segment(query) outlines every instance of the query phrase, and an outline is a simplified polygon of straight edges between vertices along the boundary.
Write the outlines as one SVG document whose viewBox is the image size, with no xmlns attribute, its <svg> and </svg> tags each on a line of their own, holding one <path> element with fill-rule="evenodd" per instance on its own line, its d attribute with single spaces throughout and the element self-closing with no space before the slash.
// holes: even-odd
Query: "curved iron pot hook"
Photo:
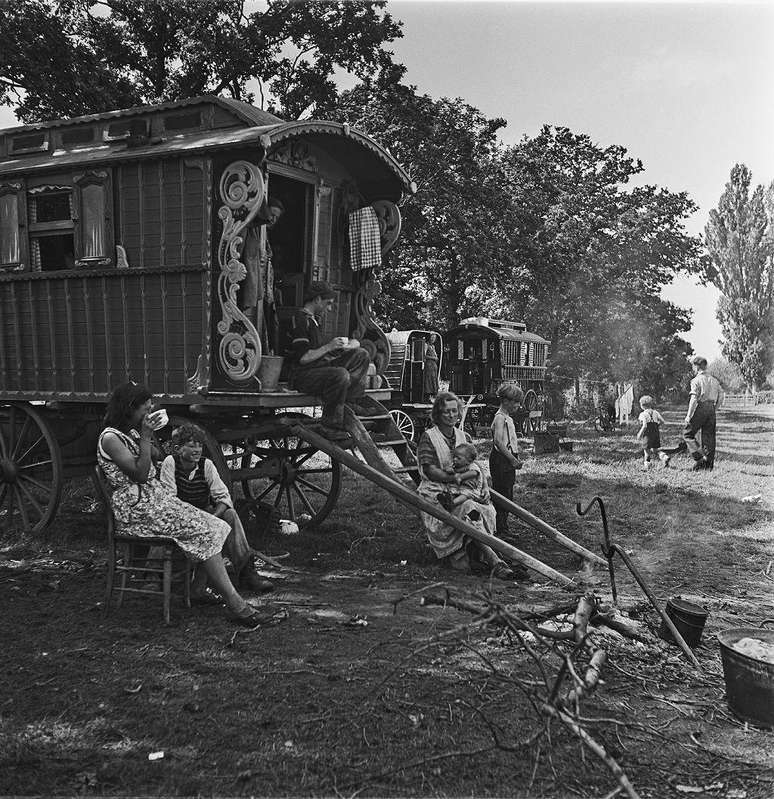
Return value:
<svg viewBox="0 0 774 799">
<path fill-rule="evenodd" d="M 576 513 L 580 516 L 585 516 L 596 503 L 599 507 L 603 528 L 603 540 L 601 548 L 603 555 L 607 558 L 611 584 L 611 591 L 613 600 L 613 604 L 617 607 L 617 591 L 613 563 L 613 557 L 615 553 L 615 547 L 611 546 L 606 510 L 602 498 L 598 496 L 594 496 L 584 509 L 579 501 L 576 504 Z"/>
<path fill-rule="evenodd" d="M 659 606 L 658 601 L 637 570 L 624 550 L 616 544 L 610 542 L 606 510 L 603 501 L 599 496 L 595 496 L 583 510 L 580 502 L 576 503 L 576 511 L 578 515 L 582 516 L 587 514 L 595 503 L 599 506 L 603 526 L 604 540 L 602 547 L 602 551 L 608 561 L 611 583 L 611 589 L 614 606 L 617 606 L 617 592 L 613 564 L 613 556 L 618 553 L 626 566 L 641 588 L 688 659 L 697 669 L 701 669 L 699 662 L 665 610 Z"/>
</svg>

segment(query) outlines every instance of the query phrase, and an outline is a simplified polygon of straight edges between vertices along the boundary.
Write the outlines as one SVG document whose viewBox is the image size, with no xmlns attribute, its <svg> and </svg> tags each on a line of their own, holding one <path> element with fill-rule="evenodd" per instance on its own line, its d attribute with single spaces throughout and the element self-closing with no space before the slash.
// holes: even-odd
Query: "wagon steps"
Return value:
<svg viewBox="0 0 774 799">
<path fill-rule="evenodd" d="M 523 565 L 564 588 L 571 590 L 579 588 L 576 582 L 539 560 L 504 541 L 483 531 L 454 516 L 419 495 L 414 487 L 406 484 L 385 460 L 363 424 L 362 418 L 369 420 L 377 417 L 358 417 L 348 408 L 345 413 L 345 425 L 365 462 L 356 456 L 303 425 L 293 426 L 293 433 L 348 468 L 385 490 L 402 503 L 416 512 L 424 512 L 441 520 L 472 538 L 488 545 L 500 554 Z M 553 532 L 552 539 L 584 557 L 588 561 L 605 565 L 605 561 L 543 523 L 545 527 Z"/>
<path fill-rule="evenodd" d="M 367 411 L 369 415 L 358 415 L 350 407 L 345 407 L 345 427 L 361 456 L 369 466 L 394 480 L 399 480 L 399 476 L 408 475 L 415 483 L 419 481 L 418 462 L 408 441 L 401 432 L 389 410 L 376 400 L 367 396 L 358 402 Z M 401 466 L 391 466 L 382 454 L 392 450 Z"/>
</svg>

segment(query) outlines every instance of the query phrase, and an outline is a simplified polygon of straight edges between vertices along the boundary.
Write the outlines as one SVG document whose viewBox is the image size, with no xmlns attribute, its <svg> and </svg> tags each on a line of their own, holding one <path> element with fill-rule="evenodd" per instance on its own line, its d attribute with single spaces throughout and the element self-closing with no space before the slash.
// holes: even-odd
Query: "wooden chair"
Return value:
<svg viewBox="0 0 774 799">
<path fill-rule="evenodd" d="M 116 532 L 116 523 L 110 500 L 110 493 L 106 479 L 98 463 L 94 468 L 93 480 L 106 511 L 108 545 L 107 550 L 107 583 L 104 610 L 104 614 L 108 615 L 113 592 L 117 593 L 117 607 L 121 606 L 124 594 L 137 594 L 163 597 L 163 612 L 165 624 L 169 624 L 172 587 L 173 582 L 182 582 L 184 600 L 187 607 L 191 607 L 190 594 L 191 568 L 189 560 L 184 557 L 175 543 L 166 538 L 156 537 L 133 537 L 123 536 Z M 161 580 L 161 590 L 148 588 L 147 583 L 155 579 Z M 182 557 L 184 564 L 175 570 L 173 561 L 176 554 Z M 159 553 L 149 558 L 150 547 L 156 548 Z M 120 577 L 120 585 L 116 585 L 116 577 Z"/>
</svg>

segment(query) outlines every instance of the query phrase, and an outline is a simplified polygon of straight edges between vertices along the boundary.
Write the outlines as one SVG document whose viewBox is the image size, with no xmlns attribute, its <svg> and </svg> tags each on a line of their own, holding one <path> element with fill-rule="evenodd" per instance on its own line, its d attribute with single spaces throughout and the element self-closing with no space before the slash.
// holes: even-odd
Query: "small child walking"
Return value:
<svg viewBox="0 0 774 799">
<path fill-rule="evenodd" d="M 656 454 L 661 459 L 664 468 L 668 468 L 670 461 L 670 457 L 660 450 L 661 445 L 660 438 L 660 426 L 666 423 L 663 418 L 654 407 L 654 399 L 648 395 L 643 395 L 640 399 L 640 405 L 642 411 L 637 419 L 642 425 L 635 438 L 643 442 L 644 469 L 650 469 L 652 455 Z"/>
</svg>

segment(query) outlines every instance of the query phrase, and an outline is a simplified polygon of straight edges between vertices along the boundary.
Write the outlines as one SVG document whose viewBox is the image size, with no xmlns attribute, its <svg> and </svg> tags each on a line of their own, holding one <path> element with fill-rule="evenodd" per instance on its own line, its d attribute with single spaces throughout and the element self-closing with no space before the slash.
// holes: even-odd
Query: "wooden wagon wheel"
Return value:
<svg viewBox="0 0 774 799">
<path fill-rule="evenodd" d="M 525 393 L 523 402 L 523 406 L 526 410 L 531 412 L 538 410 L 538 397 L 536 393 L 532 388 Z"/>
<path fill-rule="evenodd" d="M 312 445 L 289 432 L 289 424 L 296 419 L 309 422 L 309 415 L 298 413 L 286 413 L 275 416 L 276 426 L 264 439 L 249 439 L 243 443 L 240 476 L 245 497 L 256 502 L 263 502 L 277 507 L 282 517 L 295 521 L 300 527 L 319 523 L 327 517 L 337 501 L 341 487 L 341 472 L 339 463 Z"/>
<path fill-rule="evenodd" d="M 0 527 L 8 530 L 18 528 L 26 532 L 40 532 L 50 523 L 59 505 L 63 482 L 63 473 L 60 447 L 43 415 L 29 404 L 0 406 Z"/>
<path fill-rule="evenodd" d="M 414 438 L 416 432 L 414 422 L 411 416 L 401 409 L 393 409 L 389 411 L 394 422 L 402 436 L 408 441 L 411 442 Z"/>
</svg>

